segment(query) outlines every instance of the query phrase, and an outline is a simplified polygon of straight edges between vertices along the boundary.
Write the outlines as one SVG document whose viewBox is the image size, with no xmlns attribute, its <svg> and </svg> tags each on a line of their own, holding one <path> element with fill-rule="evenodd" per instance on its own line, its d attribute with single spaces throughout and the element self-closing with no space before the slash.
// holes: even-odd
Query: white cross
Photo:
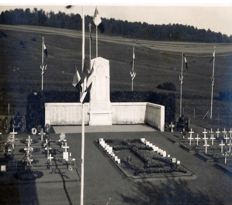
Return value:
<svg viewBox="0 0 232 205">
<path fill-rule="evenodd" d="M 38 133 L 41 137 L 41 141 L 43 141 L 43 137 L 46 136 L 46 132 L 45 134 L 43 131 L 42 129 L 40 133 Z"/>
<path fill-rule="evenodd" d="M 171 132 L 173 132 L 173 129 L 175 126 L 171 120 L 171 125 L 170 123 L 169 128 L 171 128 Z"/>
<path fill-rule="evenodd" d="M 15 134 L 19 134 L 16 132 L 14 132 L 14 125 L 13 127 L 13 132 L 10 132 L 11 135 L 13 135 L 13 140 L 15 140 Z"/>
<path fill-rule="evenodd" d="M 230 140 L 232 137 L 232 129 L 231 127 L 229 132 L 230 136 Z"/>
<path fill-rule="evenodd" d="M 225 135 L 223 137 L 225 138 L 225 136 L 227 133 L 227 132 L 224 127 L 224 130 L 221 132 Z"/>
<path fill-rule="evenodd" d="M 223 146 L 225 146 L 225 144 L 223 144 L 223 140 L 221 140 L 221 144 L 218 145 L 221 146 L 221 153 L 223 153 Z"/>
<path fill-rule="evenodd" d="M 214 143 L 214 139 L 215 141 L 214 134 L 211 134 L 210 140 L 211 138 L 212 142 L 212 146 Z"/>
<path fill-rule="evenodd" d="M 231 144 L 231 139 L 230 139 L 228 144 L 229 148 L 229 152 L 231 153 L 231 148 L 232 142 Z"/>
<path fill-rule="evenodd" d="M 204 138 L 201 138 L 205 140 L 205 142 L 205 144 L 207 139 L 208 139 L 206 136 L 207 132 L 205 128 L 203 133 L 202 131 L 203 135 L 204 133 Z"/>
<path fill-rule="evenodd" d="M 227 144 L 227 140 L 230 139 L 227 134 L 225 134 L 225 138 L 224 138 L 226 141 Z"/>
<path fill-rule="evenodd" d="M 206 140 L 207 138 L 206 137 L 207 132 L 208 133 L 204 127 L 204 131 L 202 133 L 204 134 L 204 138 L 202 138 Z"/>
<path fill-rule="evenodd" d="M 44 149 L 47 150 L 47 158 L 49 156 L 49 152 L 52 148 L 48 146 Z"/>
<path fill-rule="evenodd" d="M 28 151 L 33 151 L 33 147 L 27 146 L 29 147 L 25 147 L 24 150 L 30 152 Z"/>
<path fill-rule="evenodd" d="M 190 141 L 190 146 L 191 144 L 191 140 L 195 138 L 192 138 L 192 134 L 195 132 L 192 131 L 192 127 L 190 133 L 189 131 L 190 137 L 188 138 Z"/>
<path fill-rule="evenodd" d="M 207 147 L 209 146 L 211 146 L 207 144 L 207 140 L 206 140 L 204 145 L 202 146 L 205 146 L 205 153 L 207 153 Z"/>
<path fill-rule="evenodd" d="M 53 158 L 50 153 L 49 156 L 46 158 L 50 161 L 50 163 Z"/>
<path fill-rule="evenodd" d="M 28 142 L 28 148 L 31 144 L 32 140 L 30 136 L 27 136 L 29 137 L 25 140 Z"/>
<path fill-rule="evenodd" d="M 197 141 L 197 146 L 198 144 L 198 140 L 202 139 L 198 137 L 200 136 L 199 135 L 198 133 L 196 138 L 195 138 Z"/>
<path fill-rule="evenodd" d="M 65 149 L 65 152 L 67 152 L 67 150 L 69 147 L 68 145 L 67 147 L 67 142 L 65 142 L 65 146 L 62 146 L 60 147 Z"/>
<path fill-rule="evenodd" d="M 217 134 L 216 138 L 218 138 L 220 133 L 219 128 L 217 128 L 217 131 L 215 133 Z"/>
</svg>

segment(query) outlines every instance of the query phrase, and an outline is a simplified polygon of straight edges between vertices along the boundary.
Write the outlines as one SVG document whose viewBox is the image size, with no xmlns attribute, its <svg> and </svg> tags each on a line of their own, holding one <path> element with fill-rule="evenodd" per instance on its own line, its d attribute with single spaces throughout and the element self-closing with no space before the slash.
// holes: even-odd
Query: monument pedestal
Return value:
<svg viewBox="0 0 232 205">
<path fill-rule="evenodd" d="M 110 78 L 109 65 L 109 61 L 103 58 L 99 57 L 91 60 L 91 64 L 94 70 L 93 74 L 93 78 L 92 87 L 90 93 L 89 113 L 90 117 L 89 125 L 112 125 L 112 115 L 110 99 Z"/>
</svg>

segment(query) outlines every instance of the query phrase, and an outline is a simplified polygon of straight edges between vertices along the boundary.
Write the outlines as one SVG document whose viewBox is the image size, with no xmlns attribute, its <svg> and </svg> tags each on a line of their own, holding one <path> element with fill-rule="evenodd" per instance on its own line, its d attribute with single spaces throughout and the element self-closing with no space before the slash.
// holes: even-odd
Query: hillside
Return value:
<svg viewBox="0 0 232 205">
<path fill-rule="evenodd" d="M 218 101 L 217 97 L 220 91 L 232 91 L 231 81 L 232 79 L 232 44 L 193 43 L 181 42 L 168 42 L 137 40 L 99 34 L 99 56 L 110 60 L 110 77 L 111 75 L 110 87 L 111 91 L 127 91 L 131 90 L 131 79 L 130 75 L 131 67 L 130 63 L 132 58 L 132 48 L 135 47 L 135 65 L 136 77 L 134 81 L 134 91 L 163 91 L 156 88 L 158 84 L 166 82 L 174 82 L 177 88 L 176 94 L 177 98 L 177 117 L 179 112 L 179 78 L 181 63 L 181 53 L 185 52 L 188 62 L 189 69 L 184 69 L 183 100 L 183 106 L 185 109 L 185 113 L 192 116 L 194 108 L 196 111 L 196 118 L 201 119 L 210 108 L 211 82 L 210 78 L 212 74 L 212 63 L 208 63 L 212 55 L 214 46 L 216 46 L 215 77 L 214 94 L 214 112 L 216 116 L 219 111 L 221 119 L 229 124 L 232 123 L 230 119 L 232 114 L 231 103 L 227 102 Z M 82 41 L 81 32 L 72 30 L 30 26 L 18 26 L 0 25 L 0 31 L 7 35 L 0 35 L 0 63 L 1 88 L 0 93 L 1 97 L 0 102 L 1 105 L 0 114 L 6 114 L 7 108 L 7 103 L 11 104 L 12 112 L 20 111 L 25 112 L 26 99 L 28 92 L 41 90 L 41 45 L 43 35 L 48 52 L 48 56 L 45 60 L 47 67 L 44 77 L 44 90 L 55 90 L 74 91 L 72 84 L 72 80 L 74 72 L 74 60 L 76 62 L 78 69 L 81 69 L 82 47 Z M 89 34 L 86 32 L 86 47 L 85 45 L 87 67 L 89 64 Z M 92 33 L 92 57 L 95 57 L 95 37 Z"/>
</svg>

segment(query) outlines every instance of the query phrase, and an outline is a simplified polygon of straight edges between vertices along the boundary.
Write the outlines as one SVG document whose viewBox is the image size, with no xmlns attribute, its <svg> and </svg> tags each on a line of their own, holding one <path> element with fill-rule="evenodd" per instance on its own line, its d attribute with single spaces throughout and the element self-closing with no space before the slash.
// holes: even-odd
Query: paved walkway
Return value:
<svg viewBox="0 0 232 205">
<path fill-rule="evenodd" d="M 85 126 L 85 132 L 88 133 L 92 133 L 109 132 L 149 132 L 153 132 L 157 130 L 147 125 L 139 124 L 137 125 L 117 125 L 91 126 Z M 81 133 L 82 131 L 82 126 L 53 126 L 54 131 L 56 134 L 61 133 Z"/>
</svg>

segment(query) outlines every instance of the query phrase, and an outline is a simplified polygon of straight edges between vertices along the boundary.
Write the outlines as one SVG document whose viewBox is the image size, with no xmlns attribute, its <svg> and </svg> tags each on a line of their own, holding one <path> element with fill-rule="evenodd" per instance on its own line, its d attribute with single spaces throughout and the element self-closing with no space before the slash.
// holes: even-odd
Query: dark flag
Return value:
<svg viewBox="0 0 232 205">
<path fill-rule="evenodd" d="M 215 51 L 213 51 L 213 55 L 210 60 L 209 63 L 211 63 L 215 57 Z"/>
<path fill-rule="evenodd" d="M 44 52 L 46 56 L 46 58 L 48 54 L 47 49 L 44 43 Z"/>
<path fill-rule="evenodd" d="M 72 5 L 67 5 L 66 8 L 68 9 L 72 7 Z"/>
<path fill-rule="evenodd" d="M 185 54 L 183 54 L 184 60 L 185 65 L 187 70 L 188 70 L 187 58 L 186 58 Z"/>
<path fill-rule="evenodd" d="M 76 71 L 73 77 L 73 81 L 72 84 L 76 89 L 77 87 L 77 90 L 81 92 L 82 90 L 82 83 L 80 75 L 76 67 L 76 63 L 75 65 L 75 69 Z"/>
</svg>

